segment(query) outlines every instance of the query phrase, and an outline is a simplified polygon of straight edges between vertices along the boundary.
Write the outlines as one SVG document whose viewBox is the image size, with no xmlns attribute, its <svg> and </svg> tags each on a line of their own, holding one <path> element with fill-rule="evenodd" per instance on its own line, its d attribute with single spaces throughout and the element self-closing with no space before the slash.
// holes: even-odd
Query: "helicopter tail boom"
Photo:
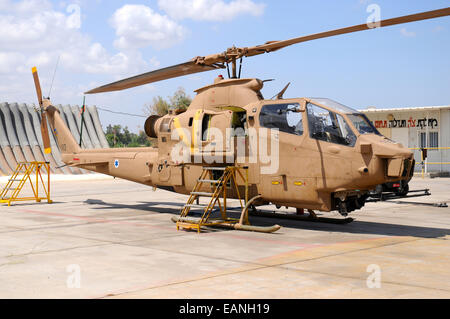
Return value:
<svg viewBox="0 0 450 319">
<path fill-rule="evenodd" d="M 48 106 L 46 110 L 47 115 L 50 126 L 56 138 L 57 142 L 62 154 L 72 154 L 81 152 L 81 149 L 79 145 L 75 140 L 69 129 L 64 122 L 60 115 L 59 111 L 53 106 Z"/>
</svg>

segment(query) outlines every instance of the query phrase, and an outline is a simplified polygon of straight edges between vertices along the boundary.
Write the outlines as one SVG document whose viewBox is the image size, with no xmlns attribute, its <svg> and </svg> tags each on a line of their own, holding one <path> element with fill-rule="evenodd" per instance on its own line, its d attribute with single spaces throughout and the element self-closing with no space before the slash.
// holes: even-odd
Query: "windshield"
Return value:
<svg viewBox="0 0 450 319">
<path fill-rule="evenodd" d="M 311 103 L 307 103 L 307 112 L 310 135 L 311 138 L 331 143 L 339 144 L 352 147 L 356 144 L 356 137 L 352 130 L 351 130 L 343 116 L 337 113 L 328 110 Z"/>
<path fill-rule="evenodd" d="M 360 134 L 374 134 L 381 135 L 378 131 L 367 118 L 364 114 L 358 113 L 354 113 L 352 114 L 347 114 L 347 116 L 353 124 Z"/>
<path fill-rule="evenodd" d="M 378 131 L 367 118 L 364 114 L 361 113 L 356 110 L 339 103 L 330 99 L 326 98 L 311 98 L 311 100 L 342 113 L 345 113 L 353 124 L 360 134 L 373 134 L 382 135 Z"/>
<path fill-rule="evenodd" d="M 312 98 L 310 99 L 320 104 L 333 109 L 339 112 L 344 113 L 357 113 L 358 111 L 349 107 L 348 107 L 330 99 L 326 98 Z"/>
</svg>

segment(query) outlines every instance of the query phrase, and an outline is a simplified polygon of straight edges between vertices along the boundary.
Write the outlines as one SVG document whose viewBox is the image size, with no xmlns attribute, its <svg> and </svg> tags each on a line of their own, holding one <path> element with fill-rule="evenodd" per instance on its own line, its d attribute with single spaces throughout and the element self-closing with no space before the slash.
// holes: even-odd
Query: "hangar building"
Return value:
<svg viewBox="0 0 450 319">
<path fill-rule="evenodd" d="M 418 171 L 422 170 L 420 148 L 428 148 L 427 153 L 427 157 L 424 163 L 425 172 L 450 172 L 450 105 L 445 106 L 436 106 L 404 108 L 379 109 L 372 107 L 362 111 L 371 120 L 374 125 L 382 134 L 391 139 L 402 144 L 406 147 L 413 149 L 417 165 L 415 169 Z"/>
<path fill-rule="evenodd" d="M 50 163 L 51 172 L 59 174 L 84 174 L 89 172 L 82 169 L 66 166 L 62 161 L 60 151 L 58 147 L 52 130 L 49 130 L 52 150 L 52 154 L 45 154 L 40 129 L 41 118 L 40 113 L 34 104 L 30 105 L 14 103 L 0 103 L 0 176 L 12 174 L 20 162 L 46 161 Z M 102 128 L 96 106 L 88 107 L 85 113 L 85 128 L 82 135 L 82 147 L 87 149 L 102 148 L 108 148 L 109 146 Z M 61 105 L 57 105 L 63 120 L 69 128 L 76 141 L 80 141 L 81 113 L 80 106 Z"/>
</svg>

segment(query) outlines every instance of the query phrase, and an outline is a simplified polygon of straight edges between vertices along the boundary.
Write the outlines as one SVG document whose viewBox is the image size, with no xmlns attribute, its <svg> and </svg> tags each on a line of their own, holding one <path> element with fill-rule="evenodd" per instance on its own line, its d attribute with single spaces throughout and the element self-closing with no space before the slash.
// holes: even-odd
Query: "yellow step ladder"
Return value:
<svg viewBox="0 0 450 319">
<path fill-rule="evenodd" d="M 240 168 L 236 166 L 227 166 L 225 167 L 203 167 L 203 170 L 186 204 L 182 209 L 179 217 L 176 223 L 177 229 L 181 228 L 188 229 L 195 229 L 200 232 L 202 226 L 216 226 L 222 224 L 230 224 L 238 223 L 240 219 L 229 218 L 226 213 L 227 209 L 227 187 L 229 186 L 234 188 L 242 209 L 248 200 L 248 167 Z M 196 208 L 203 209 L 203 213 L 201 218 L 197 220 L 187 217 L 192 208 Z M 245 202 L 244 204 L 238 186 L 236 172 L 240 176 L 245 183 Z M 220 208 L 221 219 L 216 219 L 210 218 L 216 204 Z M 202 196 L 211 198 L 207 205 L 199 205 L 193 203 Z M 208 184 L 213 185 L 213 192 L 211 193 L 200 191 L 204 184 Z M 218 175 L 213 174 L 214 170 L 216 172 L 223 172 L 220 178 L 213 178 Z M 245 176 L 241 173 L 241 169 L 245 170 Z"/>
<path fill-rule="evenodd" d="M 53 202 L 50 198 L 50 167 L 48 162 L 20 162 L 6 185 L 0 194 L 0 203 L 7 203 L 10 207 L 12 202 L 21 201 L 29 201 L 34 200 L 37 202 L 41 202 L 41 200 L 46 200 L 49 204 Z M 19 197 L 20 194 L 27 182 L 29 182 L 34 196 L 32 197 Z M 39 194 L 39 181 L 45 194 L 45 197 L 40 197 Z M 47 174 L 47 179 L 45 183 L 41 173 L 44 169 Z M 32 176 L 33 172 L 35 176 Z"/>
</svg>

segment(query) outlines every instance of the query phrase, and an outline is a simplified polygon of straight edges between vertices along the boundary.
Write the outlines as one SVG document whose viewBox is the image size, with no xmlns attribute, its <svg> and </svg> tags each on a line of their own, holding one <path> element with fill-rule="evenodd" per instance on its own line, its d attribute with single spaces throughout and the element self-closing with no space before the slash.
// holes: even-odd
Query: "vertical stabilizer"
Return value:
<svg viewBox="0 0 450 319">
<path fill-rule="evenodd" d="M 48 113 L 48 117 L 50 126 L 57 140 L 58 145 L 62 154 L 67 154 L 80 153 L 81 149 L 78 144 L 75 140 L 71 132 L 62 119 L 58 109 L 57 110 L 54 106 L 50 106 L 46 108 L 46 112 Z"/>
</svg>

